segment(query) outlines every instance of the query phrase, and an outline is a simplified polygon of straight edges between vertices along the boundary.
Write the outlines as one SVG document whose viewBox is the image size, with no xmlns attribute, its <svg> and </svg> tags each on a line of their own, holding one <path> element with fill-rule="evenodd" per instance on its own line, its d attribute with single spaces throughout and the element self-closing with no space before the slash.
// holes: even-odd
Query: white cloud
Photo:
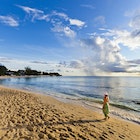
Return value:
<svg viewBox="0 0 140 140">
<path fill-rule="evenodd" d="M 51 29 L 53 32 L 58 33 L 59 33 L 59 35 L 64 37 L 65 35 L 65 37 L 74 38 L 76 35 L 76 30 L 75 32 L 72 28 L 72 26 L 75 26 L 81 28 L 85 25 L 85 22 L 82 21 L 78 19 L 73 19 L 67 16 L 69 15 L 66 14 L 61 12 L 53 11 L 49 14 L 45 14 L 44 11 L 33 8 L 28 7 L 24 6 L 16 5 L 20 8 L 26 12 L 29 16 L 30 18 L 31 16 L 32 21 L 37 20 L 46 20 L 44 21 L 49 22 L 51 23 L 53 27 Z"/>
<path fill-rule="evenodd" d="M 137 10 L 130 11 L 126 11 L 125 14 L 126 17 L 130 17 L 131 19 L 129 23 L 129 26 L 134 29 L 140 29 L 140 9 L 135 9 Z"/>
<path fill-rule="evenodd" d="M 67 37 L 74 38 L 76 34 L 75 32 L 68 27 L 65 27 L 64 30 L 64 32 Z"/>
<path fill-rule="evenodd" d="M 35 13 L 36 14 L 43 14 L 44 12 L 40 10 L 37 9 L 24 6 L 22 6 L 18 5 L 18 7 L 22 9 L 29 14 Z"/>
<path fill-rule="evenodd" d="M 119 73 L 123 73 L 127 72 L 129 73 L 136 72 L 140 72 L 140 70 L 139 59 L 135 61 L 127 61 L 125 57 L 121 54 L 121 47 L 126 46 L 132 50 L 140 48 L 140 31 L 139 29 L 135 30 L 132 32 L 125 30 L 105 29 L 101 28 L 100 29 L 103 33 L 98 35 L 95 33 L 88 39 L 82 39 L 80 44 L 82 48 L 86 48 L 88 50 L 89 54 L 89 56 L 85 59 L 82 60 L 82 64 L 83 62 L 85 72 L 89 74 L 90 75 L 105 73 L 114 73 L 112 72 Z"/>
<path fill-rule="evenodd" d="M 66 74 L 69 73 L 73 73 L 77 75 L 86 73 L 89 75 L 100 74 L 105 72 L 108 73 L 116 72 L 118 73 L 123 72 L 121 73 L 128 72 L 140 72 L 139 60 L 135 60 L 127 61 L 124 56 L 122 56 L 120 47 L 126 46 L 131 49 L 136 49 L 140 48 L 140 28 L 139 30 L 140 17 L 138 13 L 134 16 L 129 25 L 133 28 L 133 31 L 122 30 L 112 29 L 106 29 L 100 28 L 103 34 L 92 33 L 93 37 L 86 39 L 77 40 L 77 36 L 76 31 L 76 27 L 80 28 L 84 27 L 85 24 L 86 23 L 78 19 L 70 18 L 67 14 L 54 11 L 49 14 L 45 14 L 44 11 L 28 7 L 22 6 L 17 6 L 22 9 L 29 15 L 32 20 L 44 20 L 52 24 L 52 31 L 56 33 L 62 37 L 66 40 L 62 45 L 74 46 L 73 49 L 78 50 L 78 48 L 80 53 L 83 51 L 84 56 L 81 53 L 81 60 L 73 60 L 68 62 L 60 63 L 53 63 L 51 64 L 47 62 L 43 61 L 26 61 L 12 60 L 0 59 L 4 63 L 11 65 L 13 62 L 15 68 L 22 68 L 29 65 L 34 69 L 40 69 L 44 70 L 47 68 L 51 71 L 59 68 L 59 70 Z M 99 16 L 94 19 L 95 23 L 101 26 L 105 24 L 105 16 Z M 1 22 L 4 21 L 1 15 L 0 17 Z M 10 22 L 6 24 L 10 24 Z"/>
<path fill-rule="evenodd" d="M 76 35 L 76 33 L 72 30 L 69 28 L 71 27 L 63 26 L 61 24 L 57 24 L 53 26 L 55 27 L 51 29 L 53 30 L 51 31 L 56 32 L 61 34 L 61 36 L 65 36 L 70 38 L 74 38 Z"/>
<path fill-rule="evenodd" d="M 0 22 L 12 27 L 14 27 L 19 26 L 19 25 L 18 21 L 13 18 L 14 17 L 8 16 L 0 16 Z"/>
<path fill-rule="evenodd" d="M 70 25 L 75 25 L 79 27 L 83 27 L 85 24 L 86 23 L 77 19 L 69 19 L 70 23 Z"/>
<path fill-rule="evenodd" d="M 53 16 L 57 16 L 66 20 L 66 21 L 70 18 L 64 13 L 53 11 L 51 15 Z"/>
<path fill-rule="evenodd" d="M 95 37 L 94 38 L 81 40 L 82 43 L 81 44 L 82 46 L 87 48 L 90 53 L 92 53 L 93 54 L 89 56 L 91 57 L 87 57 L 87 59 L 83 59 L 82 62 L 84 66 L 85 72 L 86 72 L 90 75 L 102 73 L 107 72 L 105 73 L 118 72 L 127 72 L 130 67 L 128 62 L 126 61 L 125 57 L 122 56 L 120 52 L 120 48 L 118 44 L 117 44 L 113 41 L 112 40 L 103 38 L 99 36 Z"/>
<path fill-rule="evenodd" d="M 44 12 L 41 10 L 39 10 L 37 9 L 24 6 L 16 5 L 23 10 L 28 14 L 29 14 L 29 15 L 32 19 L 32 21 L 36 19 L 39 20 L 47 20 L 48 22 L 48 15 L 44 15 Z"/>
<path fill-rule="evenodd" d="M 106 37 L 110 37 L 114 38 L 112 39 L 115 43 L 120 44 L 129 48 L 132 50 L 140 48 L 140 31 L 139 29 L 137 30 L 132 31 L 132 32 L 125 30 L 113 30 L 107 29 L 105 33 L 103 33 L 101 34 Z"/>
<path fill-rule="evenodd" d="M 138 9 L 139 10 L 127 11 L 125 14 L 125 16 L 132 18 L 131 19 L 129 23 L 130 28 L 131 26 L 131 31 L 126 30 L 112 29 L 106 29 L 100 28 L 104 33 L 100 34 L 105 38 L 112 38 L 112 41 L 119 45 L 121 44 L 123 46 L 130 48 L 132 50 L 140 48 L 140 10 Z"/>
<path fill-rule="evenodd" d="M 81 51 L 82 49 L 86 51 L 84 52 L 88 52 L 86 56 L 85 54 L 85 58 L 81 57 L 81 59 L 58 63 L 60 64 L 58 66 L 65 75 L 81 75 L 79 74 L 86 75 L 99 75 L 104 73 L 121 72 L 126 72 L 128 68 L 127 63 L 127 62 L 124 57 L 120 54 L 120 48 L 115 43 L 108 39 L 101 38 L 100 36 L 90 39 L 87 39 L 81 40 L 81 43 L 79 43 L 79 50 L 82 57 Z"/>
<path fill-rule="evenodd" d="M 69 16 L 64 13 L 60 13 L 60 12 L 53 11 L 51 15 L 52 19 L 54 15 L 55 16 L 54 18 L 55 20 L 57 15 L 58 18 L 61 18 L 65 20 L 65 21 L 69 21 L 70 25 L 74 25 L 81 28 L 85 25 L 85 24 L 86 23 L 78 19 L 73 19 L 69 17 L 67 17 Z M 58 21 L 59 21 L 59 20 L 58 19 Z"/>
</svg>

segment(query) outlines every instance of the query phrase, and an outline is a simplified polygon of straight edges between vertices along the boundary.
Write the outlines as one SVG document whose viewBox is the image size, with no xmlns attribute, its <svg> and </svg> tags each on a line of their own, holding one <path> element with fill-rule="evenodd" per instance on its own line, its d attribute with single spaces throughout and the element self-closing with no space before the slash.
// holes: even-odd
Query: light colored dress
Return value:
<svg viewBox="0 0 140 140">
<path fill-rule="evenodd" d="M 103 104 L 103 111 L 105 118 L 110 117 L 108 116 L 109 112 L 109 97 L 107 96 L 105 96 L 103 100 L 104 101 Z"/>
</svg>

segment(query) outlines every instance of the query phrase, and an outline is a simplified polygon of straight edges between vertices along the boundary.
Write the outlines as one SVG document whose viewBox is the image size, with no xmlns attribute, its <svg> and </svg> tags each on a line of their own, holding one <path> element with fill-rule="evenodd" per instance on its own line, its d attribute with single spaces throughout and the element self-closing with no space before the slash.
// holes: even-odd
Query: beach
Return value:
<svg viewBox="0 0 140 140">
<path fill-rule="evenodd" d="M 0 87 L 0 128 L 0 140 L 38 140 L 42 139 L 47 140 L 94 140 L 123 140 L 121 139 L 130 140 L 135 140 L 140 139 L 140 125 L 136 124 L 115 118 L 111 118 L 105 122 L 103 114 L 98 113 L 90 110 L 79 105 L 68 103 L 61 102 L 51 97 L 45 95 L 37 94 L 21 90 L 12 89 L 3 87 Z"/>
</svg>

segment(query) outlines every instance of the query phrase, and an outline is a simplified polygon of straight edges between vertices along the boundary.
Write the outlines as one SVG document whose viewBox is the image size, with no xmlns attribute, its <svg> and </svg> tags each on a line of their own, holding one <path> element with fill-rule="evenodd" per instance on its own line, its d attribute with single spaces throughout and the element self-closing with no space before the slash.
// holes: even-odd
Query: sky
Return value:
<svg viewBox="0 0 140 140">
<path fill-rule="evenodd" d="M 65 76 L 106 76 L 140 75 L 140 0 L 73 0 L 21 0 L 23 1 L 15 0 L 1 0 L 0 3 L 0 65 L 4 65 L 10 70 L 22 70 L 28 67 L 35 70 L 47 72 L 57 72 Z"/>
</svg>

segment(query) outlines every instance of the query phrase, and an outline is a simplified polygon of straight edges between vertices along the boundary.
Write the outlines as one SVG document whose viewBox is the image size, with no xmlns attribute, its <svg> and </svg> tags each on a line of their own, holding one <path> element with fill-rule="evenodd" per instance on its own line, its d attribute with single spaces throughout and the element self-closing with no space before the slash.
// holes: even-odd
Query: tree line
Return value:
<svg viewBox="0 0 140 140">
<path fill-rule="evenodd" d="M 0 76 L 7 76 L 5 75 L 10 76 L 14 75 L 17 76 L 23 76 L 28 75 L 26 76 L 35 75 L 40 75 L 55 76 L 62 76 L 60 74 L 56 72 L 50 73 L 46 72 L 42 72 L 35 70 L 33 70 L 29 67 L 25 67 L 25 70 L 20 70 L 14 71 L 8 70 L 5 66 L 1 65 L 0 66 Z"/>
</svg>

